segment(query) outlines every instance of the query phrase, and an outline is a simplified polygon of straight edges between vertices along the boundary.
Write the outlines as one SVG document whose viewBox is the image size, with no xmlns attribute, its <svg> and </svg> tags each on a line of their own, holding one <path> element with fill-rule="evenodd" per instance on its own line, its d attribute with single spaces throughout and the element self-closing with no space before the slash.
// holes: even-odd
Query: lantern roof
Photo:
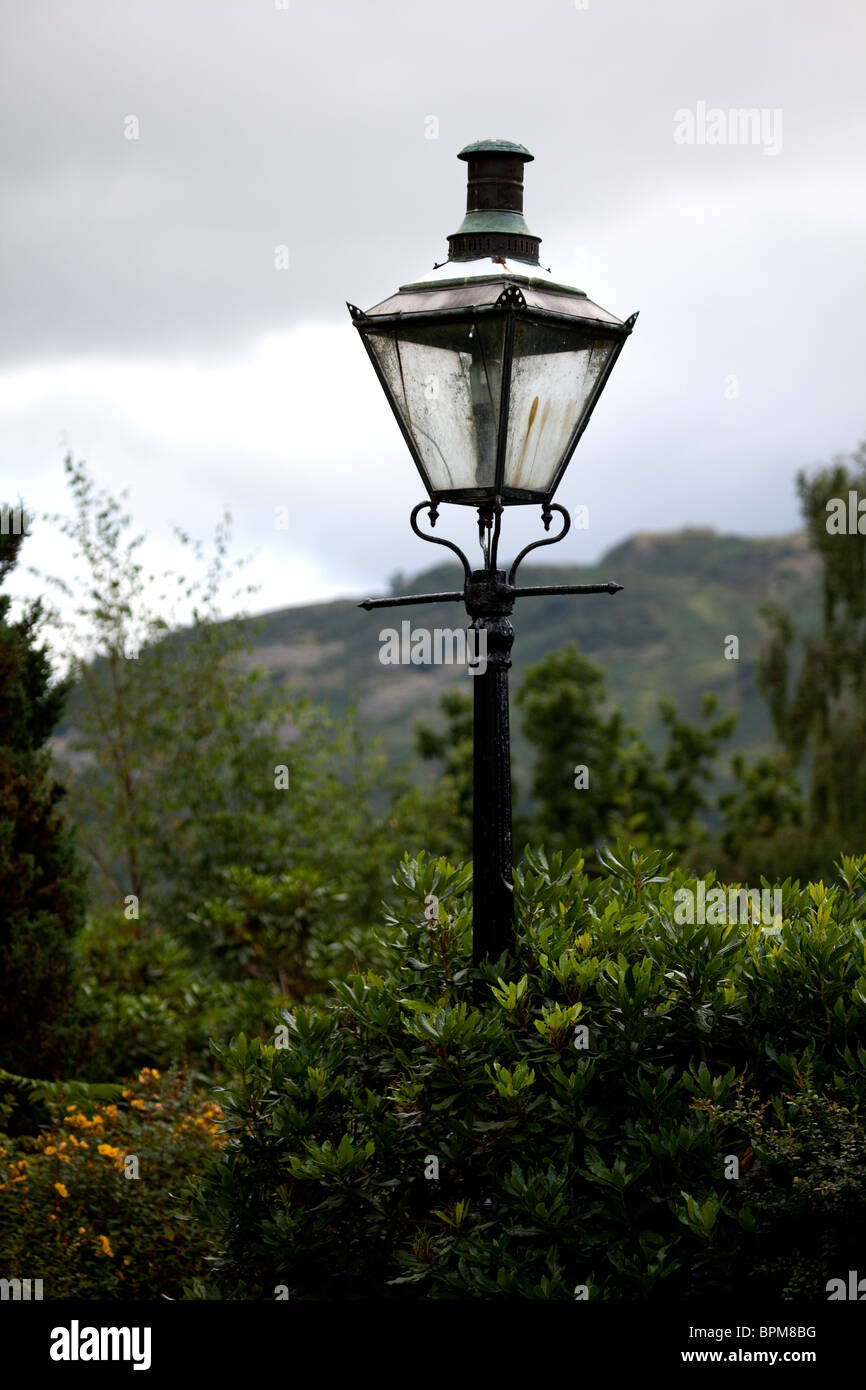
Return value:
<svg viewBox="0 0 866 1390">
<path fill-rule="evenodd" d="M 455 262 L 447 260 L 433 266 L 429 272 L 399 286 L 400 290 L 415 290 L 422 286 L 434 287 L 469 284 L 479 279 L 495 276 L 521 283 L 557 286 L 572 293 L 579 294 L 585 293 L 557 280 L 548 267 L 534 266 L 502 256 L 484 256 L 472 262 Z"/>
<path fill-rule="evenodd" d="M 370 309 L 360 317 L 374 320 L 395 315 L 426 315 L 452 311 L 493 311 L 503 307 L 505 301 L 517 308 L 623 328 L 623 321 L 590 300 L 585 293 L 560 284 L 549 273 L 527 275 L 487 260 L 475 274 L 463 277 L 455 276 L 455 265 L 446 263 L 449 274 L 443 279 L 428 278 L 403 285 L 398 291 Z"/>
</svg>

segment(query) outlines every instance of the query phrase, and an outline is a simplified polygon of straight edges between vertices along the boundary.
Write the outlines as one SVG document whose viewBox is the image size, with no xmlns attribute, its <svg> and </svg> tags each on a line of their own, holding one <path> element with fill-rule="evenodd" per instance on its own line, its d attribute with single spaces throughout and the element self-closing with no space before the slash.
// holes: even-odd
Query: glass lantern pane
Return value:
<svg viewBox="0 0 866 1390">
<path fill-rule="evenodd" d="M 504 486 L 544 493 L 552 488 L 559 466 L 615 346 L 611 339 L 589 337 L 587 332 L 564 326 L 518 321 L 515 328 Z"/>
<path fill-rule="evenodd" d="M 432 492 L 484 488 L 493 489 L 499 421 L 504 330 L 502 322 L 466 320 L 423 327 L 404 324 L 387 335 L 370 333 L 366 339 L 375 354 L 404 425 L 414 441 Z"/>
</svg>

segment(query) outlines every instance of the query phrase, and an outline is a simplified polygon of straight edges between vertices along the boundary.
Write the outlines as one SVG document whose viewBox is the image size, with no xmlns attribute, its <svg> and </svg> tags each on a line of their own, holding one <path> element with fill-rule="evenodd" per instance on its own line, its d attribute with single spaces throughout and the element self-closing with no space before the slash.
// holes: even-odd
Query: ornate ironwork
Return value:
<svg viewBox="0 0 866 1390">
<path fill-rule="evenodd" d="M 420 512 L 426 509 L 429 513 L 429 519 L 431 527 L 435 525 L 438 518 L 438 503 L 425 500 L 414 507 L 410 517 L 410 524 L 412 531 L 423 540 L 448 548 L 458 556 L 463 567 L 466 582 L 470 582 L 471 574 L 471 566 L 468 559 L 459 547 L 453 542 L 445 538 L 429 535 L 421 531 L 417 523 L 417 518 Z"/>
<path fill-rule="evenodd" d="M 563 516 L 563 525 L 558 534 L 532 542 L 521 551 L 512 564 L 507 576 L 497 568 L 503 501 L 498 497 L 478 508 L 479 541 L 484 561 L 484 569 L 472 572 L 470 562 L 458 545 L 448 539 L 422 532 L 416 518 L 427 509 L 431 526 L 435 526 L 438 516 L 438 504 L 427 499 L 414 507 L 410 517 L 411 529 L 422 540 L 448 548 L 459 557 L 464 573 L 464 590 L 363 600 L 358 606 L 368 611 L 378 608 L 449 601 L 465 601 L 469 614 L 474 616 L 480 601 L 482 605 L 497 601 L 534 596 L 607 594 L 612 595 L 622 590 L 623 586 L 612 581 L 599 584 L 535 586 L 520 588 L 514 584 L 517 569 L 527 554 L 539 547 L 559 543 L 570 531 L 571 519 L 566 509 L 557 503 L 546 503 L 542 508 L 542 519 L 545 530 L 549 530 L 554 510 Z"/>
<path fill-rule="evenodd" d="M 545 531 L 549 530 L 554 510 L 560 513 L 564 519 L 563 527 L 559 534 L 553 537 L 543 538 L 528 545 L 518 554 L 509 571 L 508 580 L 509 584 L 513 584 L 517 569 L 524 557 L 534 549 L 561 541 L 570 530 L 571 520 L 569 513 L 560 504 L 547 502 L 542 507 L 542 519 Z"/>
</svg>

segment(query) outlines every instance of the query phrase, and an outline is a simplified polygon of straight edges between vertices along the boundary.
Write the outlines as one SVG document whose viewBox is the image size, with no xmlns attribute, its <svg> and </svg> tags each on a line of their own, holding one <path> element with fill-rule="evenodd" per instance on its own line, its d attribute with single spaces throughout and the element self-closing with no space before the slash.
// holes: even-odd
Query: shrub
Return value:
<svg viewBox="0 0 866 1390">
<path fill-rule="evenodd" d="M 785 1070 L 791 1072 L 790 1088 L 764 1101 L 755 1091 L 747 1095 L 741 1083 L 732 1101 L 722 1107 L 709 1100 L 695 1102 L 729 1136 L 725 1142 L 744 1155 L 744 1179 L 736 1195 L 756 1213 L 754 1254 L 747 1280 L 755 1295 L 814 1296 L 826 1287 L 826 1277 L 842 1277 L 863 1262 L 863 1216 L 866 1203 L 866 1138 L 858 1114 L 848 1105 L 814 1089 L 811 1079 L 812 1066 L 808 1058 L 811 1048 L 799 1066 L 790 1056 L 778 1059 Z M 861 1046 L 849 1060 L 863 1074 L 866 1067 L 866 1051 Z"/>
<path fill-rule="evenodd" d="M 243 977 L 232 983 L 217 976 L 213 969 L 196 962 L 189 947 L 160 929 L 140 934 L 137 923 L 116 920 L 106 914 L 90 918 L 76 941 L 76 958 L 81 979 L 82 1011 L 90 1030 L 88 1077 L 104 1080 L 127 1077 L 146 1064 L 165 1069 L 176 1063 L 200 1071 L 210 1065 L 209 1036 L 228 1037 L 243 1025 L 249 1030 L 260 1019 L 262 1029 L 282 997 L 268 982 Z"/>
<path fill-rule="evenodd" d="M 391 966 L 335 985 L 334 1000 L 282 1014 L 270 1044 L 241 1035 L 215 1052 L 225 1067 L 226 1149 L 192 1184 L 192 1211 L 222 1248 L 212 1276 L 190 1282 L 189 1297 L 274 1298 L 284 1287 L 292 1298 L 677 1298 L 738 1293 L 753 1278 L 765 1293 L 822 1292 L 833 1276 L 826 1250 L 794 1290 L 783 1263 L 797 1243 L 792 1225 L 771 1251 L 765 1236 L 781 1202 L 794 1217 L 827 1169 L 814 1149 L 817 1116 L 834 1117 L 836 1149 L 853 1131 L 866 1088 L 866 1054 L 857 1050 L 866 1011 L 866 955 L 862 920 L 866 859 L 844 861 L 838 886 L 783 884 L 783 914 L 770 924 L 680 924 L 673 894 L 687 881 L 658 855 L 619 848 L 603 856 L 603 874 L 588 877 L 581 858 L 530 852 L 515 871 L 516 951 L 481 970 L 472 969 L 469 873 L 444 862 L 405 858 L 395 879 L 402 903 L 388 917 Z M 783 1115 L 808 1186 L 797 1192 L 794 1166 L 770 1173 L 782 1142 L 752 1133 L 737 1099 L 742 1089 Z M 855 1162 L 846 1168 L 845 1217 L 866 1215 L 866 1179 Z M 809 1065 L 809 1100 L 790 1100 L 792 1077 Z M 731 1156 L 743 1163 L 739 1181 L 731 1178 Z"/>
<path fill-rule="evenodd" d="M 65 1100 L 62 1083 L 46 1091 L 50 1125 L 35 1138 L 0 1140 L 0 1184 L 6 1219 L 0 1233 L 0 1265 L 9 1276 L 43 1279 L 45 1299 L 152 1299 L 179 1294 L 182 1284 L 200 1272 L 209 1247 L 206 1234 L 186 1223 L 176 1197 L 185 1180 L 221 1142 L 219 1105 L 191 1089 L 189 1079 L 176 1072 L 165 1075 L 144 1067 L 135 1082 L 123 1088 L 116 1104 L 91 1105 Z"/>
</svg>

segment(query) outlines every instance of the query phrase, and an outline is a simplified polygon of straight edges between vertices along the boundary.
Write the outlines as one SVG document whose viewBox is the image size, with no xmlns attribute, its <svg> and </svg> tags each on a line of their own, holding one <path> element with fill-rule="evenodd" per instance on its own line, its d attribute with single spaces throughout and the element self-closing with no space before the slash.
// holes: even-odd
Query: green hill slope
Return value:
<svg viewBox="0 0 866 1390">
<path fill-rule="evenodd" d="M 521 584 L 588 583 L 614 579 L 626 587 L 616 596 L 531 598 L 515 604 L 512 691 L 518 688 L 525 668 L 571 640 L 606 671 L 610 696 L 655 747 L 661 734 L 655 708 L 662 697 L 671 697 L 685 716 L 694 717 L 704 691 L 717 691 L 725 708 L 737 707 L 741 718 L 733 744 L 755 751 L 769 740 L 769 720 L 755 688 L 755 663 L 764 639 L 760 605 L 774 599 L 793 611 L 806 627 L 817 627 L 820 602 L 819 565 L 802 534 L 759 539 L 719 535 L 707 528 L 637 535 L 610 550 L 597 566 L 528 565 L 521 568 Z M 465 627 L 466 611 L 457 603 L 365 612 L 348 600 L 278 610 L 257 617 L 257 655 L 280 680 L 340 711 L 357 704 L 367 734 L 381 734 L 388 752 L 398 761 L 412 756 L 414 721 L 436 722 L 436 707 L 442 691 L 452 684 L 471 692 L 471 676 L 455 666 L 385 666 L 379 660 L 381 630 L 408 619 L 414 627 Z M 446 564 L 420 574 L 404 591 L 418 593 L 462 588 L 460 566 Z M 514 763 L 518 778 L 526 769 L 527 746 L 514 728 Z M 725 660 L 724 645 L 729 634 L 739 638 L 739 660 Z"/>
</svg>

